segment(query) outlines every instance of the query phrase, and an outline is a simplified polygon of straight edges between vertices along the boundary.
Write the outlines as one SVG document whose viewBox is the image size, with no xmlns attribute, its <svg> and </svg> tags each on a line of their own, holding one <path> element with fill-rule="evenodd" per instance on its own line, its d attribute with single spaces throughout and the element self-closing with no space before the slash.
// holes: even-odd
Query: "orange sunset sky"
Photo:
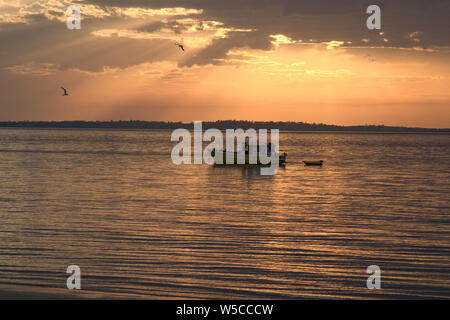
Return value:
<svg viewBox="0 0 450 320">
<path fill-rule="evenodd" d="M 0 121 L 33 120 L 145 120 L 183 121 L 228 119 L 319 122 L 339 125 L 376 124 L 446 128 L 450 128 L 449 0 L 376 1 L 222 0 L 168 0 L 162 1 L 126 0 L 46 1 L 24 0 L 0 0 Z M 81 6 L 81 30 L 69 30 L 66 25 L 66 9 L 71 3 Z M 381 30 L 368 30 L 366 26 L 366 9 L 372 3 L 381 7 Z M 69 96 L 63 98 L 61 86 L 68 88 Z M 186 51 L 182 51 L 174 43 L 183 41 Z"/>
</svg>

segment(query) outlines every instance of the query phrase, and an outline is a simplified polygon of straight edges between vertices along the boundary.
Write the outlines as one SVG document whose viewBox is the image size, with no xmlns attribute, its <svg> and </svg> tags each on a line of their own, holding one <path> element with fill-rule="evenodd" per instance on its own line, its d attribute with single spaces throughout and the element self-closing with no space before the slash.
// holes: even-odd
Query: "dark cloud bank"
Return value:
<svg viewBox="0 0 450 320">
<path fill-rule="evenodd" d="M 101 6 L 136 7 L 156 9 L 182 7 L 190 9 L 203 9 L 199 19 L 221 21 L 226 27 L 252 29 L 252 32 L 230 32 L 227 38 L 214 40 L 209 46 L 180 62 L 180 66 L 188 66 L 220 63 L 230 49 L 246 47 L 263 50 L 272 49 L 270 34 L 283 34 L 295 40 L 322 42 L 335 40 L 346 42 L 345 46 L 370 46 L 415 47 L 449 46 L 448 0 L 393 0 L 389 1 L 323 0 L 309 1 L 287 0 L 158 0 L 154 1 L 134 0 L 90 0 L 79 3 L 89 3 Z M 90 71 L 101 71 L 105 67 L 116 67 L 123 68 L 141 63 L 170 59 L 170 54 L 162 54 L 163 51 L 170 52 L 177 49 L 167 40 L 144 40 L 113 37 L 104 39 L 89 34 L 93 31 L 121 24 L 125 18 L 116 17 L 84 21 L 82 30 L 67 32 L 63 23 L 46 19 L 43 15 L 28 16 L 30 24 L 16 23 L 0 24 L 0 67 L 10 66 L 28 61 L 56 64 L 61 69 L 75 68 Z M 382 30 L 390 41 L 387 45 L 377 31 L 368 30 L 364 24 L 368 15 L 364 12 L 369 4 L 378 4 L 382 10 Z M 167 26 L 176 34 L 182 33 L 184 27 L 176 22 L 176 16 L 165 22 L 151 22 L 136 30 L 151 32 Z M 417 31 L 420 42 L 411 40 L 407 35 Z M 360 42 L 363 38 L 370 39 L 369 43 Z M 51 48 L 51 50 L 39 50 L 42 48 Z"/>
</svg>

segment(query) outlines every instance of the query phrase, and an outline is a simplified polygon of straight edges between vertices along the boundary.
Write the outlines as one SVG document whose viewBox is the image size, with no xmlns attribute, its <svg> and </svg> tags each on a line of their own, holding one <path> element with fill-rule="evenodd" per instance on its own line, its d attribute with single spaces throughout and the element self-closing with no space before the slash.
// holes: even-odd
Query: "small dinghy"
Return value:
<svg viewBox="0 0 450 320">
<path fill-rule="evenodd" d="M 323 160 L 303 160 L 303 162 L 305 165 L 312 166 L 322 166 L 323 164 Z"/>
</svg>

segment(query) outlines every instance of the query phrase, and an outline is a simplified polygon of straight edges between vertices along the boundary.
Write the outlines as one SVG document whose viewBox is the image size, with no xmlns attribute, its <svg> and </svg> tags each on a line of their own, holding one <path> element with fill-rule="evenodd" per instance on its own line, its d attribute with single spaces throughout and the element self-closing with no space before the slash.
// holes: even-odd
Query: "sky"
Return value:
<svg viewBox="0 0 450 320">
<path fill-rule="evenodd" d="M 76 1 L 56 0 L 0 0 L 0 121 L 43 120 L 130 120 L 167 121 L 222 120 L 297 121 L 345 125 L 377 124 L 442 128 L 450 128 L 450 67 L 449 0 L 393 0 L 389 1 L 327 0 L 304 1 L 298 0 L 93 0 Z M 381 8 L 381 30 L 369 30 L 366 25 L 368 6 L 374 4 Z M 72 3 L 81 7 L 81 29 L 67 29 L 67 10 Z M 61 86 L 67 88 L 69 96 L 62 96 Z M 176 46 L 176 42 L 184 44 L 185 52 Z"/>
</svg>

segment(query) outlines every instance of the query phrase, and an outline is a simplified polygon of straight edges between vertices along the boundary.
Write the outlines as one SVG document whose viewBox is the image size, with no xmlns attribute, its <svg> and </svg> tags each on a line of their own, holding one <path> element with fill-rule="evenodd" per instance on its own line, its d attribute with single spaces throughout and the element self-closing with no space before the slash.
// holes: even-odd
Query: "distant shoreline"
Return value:
<svg viewBox="0 0 450 320">
<path fill-rule="evenodd" d="M 249 128 L 260 129 L 279 129 L 282 131 L 299 131 L 322 132 L 373 132 L 396 133 L 446 133 L 450 132 L 450 128 L 439 129 L 433 128 L 407 127 L 376 125 L 343 126 L 322 124 L 313 124 L 301 122 L 288 122 L 238 121 L 230 120 L 228 121 L 207 121 L 203 122 L 203 129 L 215 128 L 223 130 L 240 128 L 245 130 Z M 167 129 L 172 130 L 180 128 L 193 129 L 193 123 L 150 121 L 132 121 L 16 121 L 0 122 L 0 128 L 16 128 L 69 129 L 129 129 L 133 130 L 150 129 Z"/>
</svg>

